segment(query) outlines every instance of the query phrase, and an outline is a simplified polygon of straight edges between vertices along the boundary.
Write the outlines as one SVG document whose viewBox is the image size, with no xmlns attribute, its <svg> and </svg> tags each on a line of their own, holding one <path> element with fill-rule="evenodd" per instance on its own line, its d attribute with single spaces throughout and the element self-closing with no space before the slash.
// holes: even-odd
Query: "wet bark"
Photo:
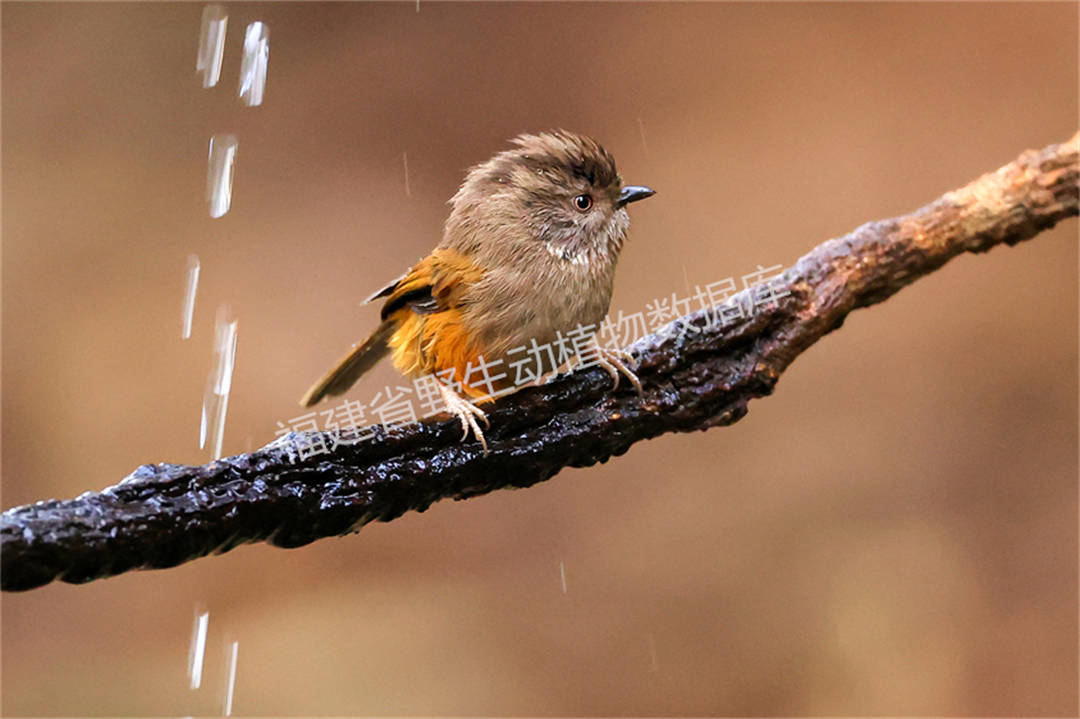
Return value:
<svg viewBox="0 0 1080 719">
<path fill-rule="evenodd" d="M 743 319 L 720 323 L 714 311 L 689 314 L 633 345 L 644 393 L 640 398 L 625 382 L 614 392 L 607 373 L 596 367 L 505 397 L 489 410 L 488 455 L 473 441 L 462 443 L 460 425 L 453 419 L 376 430 L 370 439 L 295 462 L 288 442 L 334 441 L 332 436 L 286 437 L 256 451 L 197 466 L 145 464 L 115 486 L 68 500 L 52 500 L 6 510 L 0 517 L 0 583 L 4 590 L 27 590 L 58 579 L 78 584 L 139 568 L 165 568 L 251 542 L 266 541 L 281 547 L 297 547 L 321 538 L 353 532 L 372 520 L 389 521 L 409 511 L 423 511 L 442 498 L 464 499 L 508 487 L 525 487 L 550 478 L 565 467 L 586 467 L 627 451 L 633 443 L 669 432 L 687 432 L 733 423 L 746 414 L 749 401 L 770 394 L 781 374 L 800 353 L 840 325 L 852 310 L 878 303 L 964 252 L 976 253 L 1026 240 L 1078 212 L 1078 138 L 1021 155 L 1017 160 L 905 216 L 871 223 L 816 247 L 783 273 L 773 302 L 761 302 L 760 292 L 744 291 L 735 300 L 755 310 Z"/>
</svg>

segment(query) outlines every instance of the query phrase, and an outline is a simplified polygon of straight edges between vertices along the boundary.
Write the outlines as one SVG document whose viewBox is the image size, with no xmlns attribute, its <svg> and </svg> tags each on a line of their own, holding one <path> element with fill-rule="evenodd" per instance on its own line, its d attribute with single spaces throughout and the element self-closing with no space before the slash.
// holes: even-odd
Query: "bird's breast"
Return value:
<svg viewBox="0 0 1080 719">
<path fill-rule="evenodd" d="M 529 345 L 534 339 L 538 345 L 549 344 L 581 327 L 597 330 L 609 307 L 613 283 L 613 263 L 606 259 L 577 256 L 560 256 L 555 250 L 545 247 L 533 259 L 531 266 L 508 268 L 491 271 L 469 296 L 463 318 L 466 325 L 478 340 L 486 357 L 504 357 L 514 348 Z"/>
</svg>

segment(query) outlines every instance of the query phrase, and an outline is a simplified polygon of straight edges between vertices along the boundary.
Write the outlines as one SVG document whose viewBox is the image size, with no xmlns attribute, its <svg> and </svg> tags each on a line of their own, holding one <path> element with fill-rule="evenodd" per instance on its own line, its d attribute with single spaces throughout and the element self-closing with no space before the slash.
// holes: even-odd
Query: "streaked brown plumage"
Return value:
<svg viewBox="0 0 1080 719">
<path fill-rule="evenodd" d="M 467 367 L 481 356 L 487 361 L 506 360 L 507 353 L 534 340 L 542 346 L 580 326 L 598 327 L 610 304 L 616 263 L 630 224 L 625 204 L 654 194 L 646 187 L 623 187 L 612 156 L 593 139 L 562 130 L 518 137 L 511 141 L 514 147 L 471 169 L 451 202 L 452 208 L 440 245 L 402 277 L 369 299 L 385 298 L 379 328 L 354 348 L 302 398 L 301 405 L 312 406 L 325 396 L 341 394 L 388 352 L 399 371 L 414 377 L 454 369 L 454 382 L 464 381 Z M 487 448 L 476 418 L 484 419 L 483 411 L 448 387 L 440 386 L 449 409 L 460 418 L 467 437 L 470 428 Z M 620 371 L 638 386 L 621 353 L 602 351 L 600 364 L 617 380 Z M 475 401 L 486 401 L 487 389 L 462 383 L 462 391 Z"/>
</svg>

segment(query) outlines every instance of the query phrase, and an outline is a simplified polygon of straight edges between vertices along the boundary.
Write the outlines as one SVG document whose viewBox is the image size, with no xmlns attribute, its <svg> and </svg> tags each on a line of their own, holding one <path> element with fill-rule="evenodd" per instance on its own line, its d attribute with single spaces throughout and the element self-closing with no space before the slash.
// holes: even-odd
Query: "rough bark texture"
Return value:
<svg viewBox="0 0 1080 719">
<path fill-rule="evenodd" d="M 257 451 L 200 466 L 144 465 L 115 486 L 69 500 L 52 500 L 6 510 L 0 518 L 0 576 L 3 590 L 27 590 L 59 579 L 77 584 L 139 568 L 164 568 L 248 542 L 264 541 L 292 548 L 326 537 L 348 533 L 373 520 L 389 521 L 408 511 L 423 511 L 442 498 L 464 499 L 507 487 L 525 487 L 550 478 L 566 466 L 585 467 L 625 452 L 635 442 L 673 431 L 685 432 L 733 423 L 746 414 L 749 400 L 770 394 L 779 376 L 796 357 L 825 334 L 839 327 L 851 310 L 880 302 L 963 252 L 984 252 L 999 244 L 1016 244 L 1078 213 L 1078 136 L 1065 143 L 1030 152 L 911 214 L 866 225 L 817 247 L 784 272 L 782 286 L 788 294 L 742 321 L 711 327 L 706 312 L 692 313 L 634 345 L 645 394 L 640 398 L 624 383 L 613 393 L 608 375 L 599 369 L 584 370 L 544 386 L 526 389 L 499 401 L 488 413 L 490 454 L 484 455 L 476 442 L 461 443 L 456 419 L 377 431 L 371 440 L 293 463 L 282 439 Z"/>
</svg>

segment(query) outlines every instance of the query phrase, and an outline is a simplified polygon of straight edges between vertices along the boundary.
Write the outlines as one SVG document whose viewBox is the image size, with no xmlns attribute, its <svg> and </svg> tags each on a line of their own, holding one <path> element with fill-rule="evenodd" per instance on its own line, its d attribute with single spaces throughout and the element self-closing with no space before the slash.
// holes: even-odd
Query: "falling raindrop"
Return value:
<svg viewBox="0 0 1080 719">
<path fill-rule="evenodd" d="M 201 685 L 209 615 L 208 611 L 201 611 L 197 609 L 195 619 L 192 638 L 189 653 L 189 664 L 188 668 L 190 681 L 190 688 L 194 690 L 199 689 Z"/>
<path fill-rule="evenodd" d="M 185 289 L 182 308 L 182 339 L 190 338 L 200 270 L 200 262 L 198 256 L 193 254 L 188 256 Z"/>
<path fill-rule="evenodd" d="M 234 170 L 234 165 L 238 144 L 236 136 L 232 134 L 218 134 L 211 137 L 209 147 L 206 197 L 208 204 L 211 218 L 220 218 L 230 210 Z"/>
<path fill-rule="evenodd" d="M 213 365 L 208 378 L 202 409 L 200 428 L 200 448 L 205 448 L 209 439 L 213 459 L 221 458 L 224 431 L 237 347 L 238 321 L 231 318 L 231 312 L 226 304 L 218 308 L 215 324 L 215 338 L 213 354 Z"/>
<path fill-rule="evenodd" d="M 222 5 L 212 4 L 204 7 L 202 15 L 196 69 L 203 77 L 202 83 L 204 88 L 209 88 L 215 86 L 219 80 L 224 52 L 224 48 L 228 17 Z"/>
<path fill-rule="evenodd" d="M 233 700 L 236 674 L 238 651 L 238 641 L 232 641 L 229 649 L 228 668 L 228 672 L 226 684 L 226 690 L 224 706 L 224 716 L 232 716 Z"/>
<path fill-rule="evenodd" d="M 261 106 L 267 77 L 269 54 L 269 29 L 263 22 L 253 22 L 247 26 L 245 33 L 243 55 L 240 74 L 239 95 L 244 104 L 248 106 Z"/>
<path fill-rule="evenodd" d="M 565 594 L 567 593 L 567 584 L 565 566 L 561 560 L 559 564 L 560 570 L 561 581 L 562 587 L 562 593 Z"/>
</svg>

